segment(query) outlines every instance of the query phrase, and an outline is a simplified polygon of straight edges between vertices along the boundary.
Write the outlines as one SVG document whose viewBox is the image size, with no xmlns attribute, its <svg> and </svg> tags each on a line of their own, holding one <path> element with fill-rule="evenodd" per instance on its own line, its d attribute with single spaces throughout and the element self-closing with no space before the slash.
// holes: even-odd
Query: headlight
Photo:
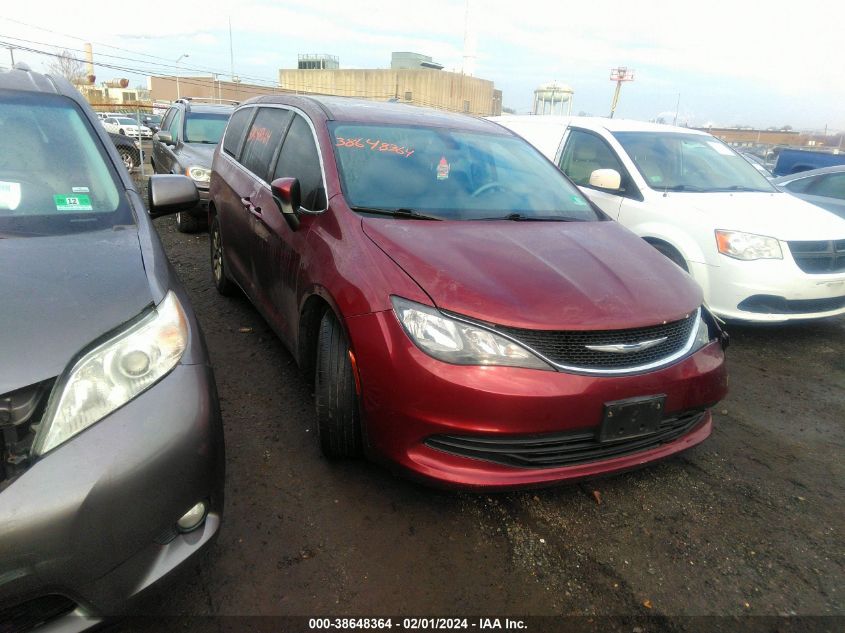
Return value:
<svg viewBox="0 0 845 633">
<path fill-rule="evenodd" d="M 179 361 L 187 345 L 188 333 L 185 314 L 172 290 L 152 312 L 85 354 L 60 379 L 52 395 L 33 447 L 33 454 L 41 455 L 58 446 L 139 395 L 172 370 Z"/>
<path fill-rule="evenodd" d="M 462 365 L 492 365 L 551 370 L 551 366 L 534 354 L 518 344 L 488 330 L 458 321 L 447 317 L 434 308 L 413 302 L 395 296 L 391 298 L 395 312 L 404 330 L 415 344 L 424 352 L 437 359 L 448 363 Z"/>
<path fill-rule="evenodd" d="M 774 238 L 736 231 L 716 230 L 715 234 L 719 252 L 733 258 L 744 260 L 771 259 L 782 259 L 782 251 L 778 240 Z"/>
<path fill-rule="evenodd" d="M 209 182 L 210 180 L 211 170 L 200 166 L 190 166 L 186 171 L 186 175 L 195 181 L 200 182 Z"/>
</svg>

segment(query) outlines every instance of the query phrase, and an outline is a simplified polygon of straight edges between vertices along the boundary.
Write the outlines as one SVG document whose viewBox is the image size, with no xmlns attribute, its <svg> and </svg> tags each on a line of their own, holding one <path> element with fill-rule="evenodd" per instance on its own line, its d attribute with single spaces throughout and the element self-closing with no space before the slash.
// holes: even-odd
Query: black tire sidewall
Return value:
<svg viewBox="0 0 845 633">
<path fill-rule="evenodd" d="M 349 345 L 347 336 L 332 310 L 327 310 L 320 324 L 317 346 L 317 356 L 315 366 L 315 394 L 317 414 L 317 434 L 321 449 L 324 455 L 330 458 L 350 458 L 359 456 L 361 452 L 361 430 L 359 406 L 353 370 L 349 355 Z"/>
<path fill-rule="evenodd" d="M 228 277 L 226 268 L 223 243 L 219 225 L 219 222 L 216 217 L 212 221 L 209 230 L 209 248 L 212 280 L 216 289 L 221 295 L 228 296 L 234 293 L 235 289 L 234 284 Z M 221 261 L 221 276 L 219 280 L 214 273 L 213 261 L 214 251 L 214 233 L 216 232 L 220 241 Z"/>
</svg>

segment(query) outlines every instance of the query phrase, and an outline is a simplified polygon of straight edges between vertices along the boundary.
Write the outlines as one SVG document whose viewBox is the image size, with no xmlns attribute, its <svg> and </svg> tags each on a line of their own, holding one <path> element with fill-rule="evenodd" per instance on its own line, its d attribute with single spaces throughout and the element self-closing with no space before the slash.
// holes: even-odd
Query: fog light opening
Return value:
<svg viewBox="0 0 845 633">
<path fill-rule="evenodd" d="M 178 529 L 183 533 L 192 531 L 201 525 L 205 519 L 207 514 L 207 507 L 205 501 L 200 501 L 187 511 L 177 522 Z"/>
</svg>

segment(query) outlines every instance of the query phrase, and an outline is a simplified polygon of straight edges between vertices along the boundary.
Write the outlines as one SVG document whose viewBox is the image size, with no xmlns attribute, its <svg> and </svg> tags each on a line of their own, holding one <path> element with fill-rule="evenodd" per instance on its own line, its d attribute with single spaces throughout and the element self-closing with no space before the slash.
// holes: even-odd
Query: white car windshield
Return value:
<svg viewBox="0 0 845 633">
<path fill-rule="evenodd" d="M 735 191 L 751 191 L 772 192 L 776 191 L 762 175 L 744 159 L 722 142 L 712 136 L 666 132 L 617 132 L 613 135 L 623 147 L 634 163 L 650 188 L 660 191 L 698 192 Z"/>
</svg>

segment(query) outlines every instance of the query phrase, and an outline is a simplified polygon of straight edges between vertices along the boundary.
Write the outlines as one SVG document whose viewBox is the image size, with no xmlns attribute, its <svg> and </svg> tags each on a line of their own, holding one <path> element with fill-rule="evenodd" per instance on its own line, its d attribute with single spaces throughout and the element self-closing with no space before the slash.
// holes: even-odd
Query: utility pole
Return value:
<svg viewBox="0 0 845 633">
<path fill-rule="evenodd" d="M 176 61 L 176 84 L 177 100 L 181 97 L 180 93 L 179 74 L 179 70 L 178 66 L 180 62 L 183 58 L 190 57 L 187 53 L 180 56 Z"/>
<path fill-rule="evenodd" d="M 10 54 L 11 60 L 11 66 L 13 69 L 15 65 L 14 52 L 14 47 L 10 46 L 6 47 L 8 48 Z"/>
<path fill-rule="evenodd" d="M 229 29 L 230 51 L 230 78 L 233 83 L 237 80 L 235 78 L 234 67 L 233 46 L 232 33 L 231 17 L 229 15 L 228 21 Z"/>
<path fill-rule="evenodd" d="M 622 83 L 625 82 L 634 80 L 634 70 L 626 67 L 616 67 L 618 68 L 611 69 L 610 80 L 618 82 L 617 83 L 611 106 L 610 118 L 613 118 L 619 99 Z"/>
<path fill-rule="evenodd" d="M 679 113 L 680 92 L 678 95 L 676 105 L 675 115 L 673 121 L 673 125 L 677 125 L 677 121 Z"/>
</svg>

